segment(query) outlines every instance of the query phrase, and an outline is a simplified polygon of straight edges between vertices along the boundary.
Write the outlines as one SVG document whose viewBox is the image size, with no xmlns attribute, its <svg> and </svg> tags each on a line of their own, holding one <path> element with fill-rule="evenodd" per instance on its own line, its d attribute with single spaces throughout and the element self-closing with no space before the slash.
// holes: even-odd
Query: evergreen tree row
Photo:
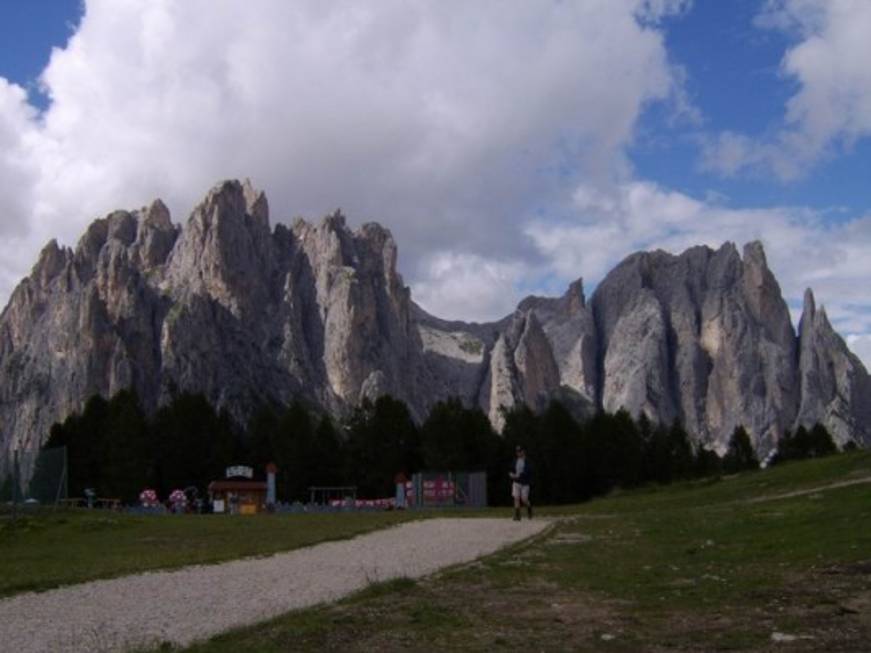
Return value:
<svg viewBox="0 0 871 653">
<path fill-rule="evenodd" d="M 309 486 L 356 485 L 360 497 L 392 496 L 394 476 L 401 471 L 409 475 L 417 471 L 487 471 L 490 503 L 509 503 L 509 477 L 515 444 L 525 445 L 534 471 L 533 494 L 535 503 L 566 503 L 584 500 L 614 489 L 752 469 L 759 466 L 748 434 L 740 426 L 734 433 L 726 457 L 693 445 L 681 424 L 654 425 L 643 415 L 637 422 L 625 411 L 599 414 L 579 423 L 561 403 L 554 401 L 540 414 L 522 406 L 506 412 L 502 436 L 495 433 L 480 408 L 468 408 L 455 398 L 436 404 L 423 424 L 417 427 L 404 403 L 387 396 L 361 404 L 344 424 L 338 425 L 328 416 L 312 411 L 301 404 L 261 407 L 244 427 L 237 426 L 226 412 L 217 412 L 202 395 L 180 394 L 150 417 L 146 416 L 133 392 L 123 391 L 108 400 L 95 395 L 81 412 L 52 427 L 46 448 L 67 446 L 70 496 L 82 496 L 85 488 L 94 488 L 100 496 L 116 497 L 134 503 L 143 487 L 154 487 L 162 498 L 174 489 L 193 486 L 204 492 L 209 482 L 222 478 L 227 465 L 251 464 L 261 476 L 268 461 L 278 465 L 277 494 L 281 501 L 306 500 Z M 779 460 L 825 455 L 838 450 L 822 425 L 785 436 L 780 449 Z"/>
</svg>

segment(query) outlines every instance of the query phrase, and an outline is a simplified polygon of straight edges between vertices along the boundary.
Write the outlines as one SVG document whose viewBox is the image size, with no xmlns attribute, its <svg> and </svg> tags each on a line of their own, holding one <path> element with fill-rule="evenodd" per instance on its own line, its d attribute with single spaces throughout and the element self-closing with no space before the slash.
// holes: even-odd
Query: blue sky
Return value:
<svg viewBox="0 0 871 653">
<path fill-rule="evenodd" d="M 83 7 L 81 0 L 1 0 L 0 5 L 2 16 L 0 23 L 0 41 L 3 45 L 0 57 L 0 75 L 28 89 L 32 102 L 43 109 L 47 103 L 46 98 L 40 93 L 38 79 L 43 69 L 48 65 L 52 48 L 64 46 L 81 18 Z"/>
<path fill-rule="evenodd" d="M 697 138 L 710 131 L 734 130 L 759 139 L 779 127 L 785 104 L 798 88 L 795 80 L 783 74 L 780 66 L 785 50 L 797 40 L 782 31 L 757 29 L 754 23 L 764 4 L 758 0 L 731 0 L 727 2 L 709 1 L 696 2 L 691 10 L 667 20 L 665 32 L 667 47 L 674 61 L 687 71 L 686 93 L 701 115 L 701 124 L 695 127 L 682 122 L 669 127 L 667 113 L 658 105 L 648 109 L 642 117 L 640 128 L 643 136 L 630 152 L 639 175 L 698 196 L 711 192 L 723 194 L 733 207 L 749 207 L 790 205 L 843 210 L 833 214 L 833 219 L 866 211 L 869 207 L 868 179 L 871 172 L 871 142 L 866 139 L 815 168 L 811 173 L 785 183 L 772 183 L 771 176 L 762 174 L 725 177 L 700 169 Z"/>
<path fill-rule="evenodd" d="M 856 351 L 871 360 L 871 296 L 867 247 L 871 242 L 871 74 L 865 70 L 871 57 L 871 2 L 861 0 L 580 0 L 576 2 L 378 3 L 371 4 L 261 1 L 255 13 L 228 1 L 150 2 L 0 0 L 0 158 L 0 299 L 4 300 L 50 237 L 72 246 L 89 221 L 118 207 L 133 208 L 161 195 L 180 222 L 211 185 L 223 177 L 250 176 L 270 197 L 273 221 L 317 217 L 341 205 L 354 225 L 375 218 L 393 230 L 400 248 L 400 267 L 418 302 L 443 316 L 487 319 L 506 314 L 526 292 L 557 292 L 582 275 L 589 291 L 608 269 L 636 249 L 658 247 L 677 252 L 690 245 L 761 239 L 794 314 L 808 285 Z"/>
</svg>

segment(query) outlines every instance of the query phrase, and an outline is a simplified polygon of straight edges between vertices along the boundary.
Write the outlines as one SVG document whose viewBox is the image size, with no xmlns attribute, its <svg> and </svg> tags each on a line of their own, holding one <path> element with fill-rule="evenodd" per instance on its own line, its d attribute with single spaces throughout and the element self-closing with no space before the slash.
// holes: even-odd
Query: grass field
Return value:
<svg viewBox="0 0 871 653">
<path fill-rule="evenodd" d="M 0 517 L 0 597 L 31 590 L 43 590 L 67 584 L 152 570 L 173 568 L 193 564 L 209 564 L 242 557 L 272 554 L 324 541 L 346 538 L 415 518 L 416 514 L 396 512 L 245 516 L 203 515 L 134 516 L 106 511 L 78 509 L 21 516 L 13 523 L 8 515 Z"/>
<path fill-rule="evenodd" d="M 871 649 L 871 482 L 871 453 L 862 452 L 788 465 L 728 478 L 622 493 L 583 505 L 542 511 L 555 519 L 553 529 L 538 539 L 473 564 L 422 581 L 400 580 L 375 586 L 340 603 L 289 614 L 270 622 L 221 636 L 188 650 L 196 653 L 345 650 L 574 650 L 611 651 L 814 650 L 866 651 Z"/>
</svg>

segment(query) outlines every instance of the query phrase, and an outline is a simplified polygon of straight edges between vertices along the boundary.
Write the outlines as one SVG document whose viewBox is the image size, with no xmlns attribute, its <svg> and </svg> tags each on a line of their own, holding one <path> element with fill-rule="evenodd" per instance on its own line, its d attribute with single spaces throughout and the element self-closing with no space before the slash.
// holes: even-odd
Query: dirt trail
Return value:
<svg viewBox="0 0 871 653">
<path fill-rule="evenodd" d="M 811 495 L 822 491 L 867 483 L 871 483 L 871 476 L 867 476 L 860 478 L 842 481 L 812 488 L 773 495 L 765 495 L 746 500 L 746 503 L 756 503 L 790 498 L 807 495 Z"/>
</svg>

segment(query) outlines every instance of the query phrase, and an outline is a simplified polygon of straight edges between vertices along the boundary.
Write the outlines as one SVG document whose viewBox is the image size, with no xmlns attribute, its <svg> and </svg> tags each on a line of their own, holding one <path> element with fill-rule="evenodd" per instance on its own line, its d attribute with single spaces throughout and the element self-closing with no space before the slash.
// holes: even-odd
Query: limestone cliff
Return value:
<svg viewBox="0 0 871 653">
<path fill-rule="evenodd" d="M 729 242 L 716 251 L 698 246 L 676 256 L 659 251 L 638 253 L 621 262 L 600 284 L 588 303 L 579 279 L 559 298 L 527 297 L 513 314 L 498 322 L 478 324 L 440 320 L 415 305 L 396 268 L 398 250 L 389 231 L 374 223 L 352 231 L 339 211 L 314 224 L 301 220 L 271 227 L 267 198 L 247 182 L 226 181 L 213 188 L 180 228 L 159 200 L 138 211 L 117 211 L 92 223 L 73 250 L 48 243 L 28 277 L 18 284 L 0 318 L 0 464 L 10 449 L 37 447 L 47 436 L 50 425 L 82 407 L 87 397 L 133 387 L 149 411 L 182 389 L 201 393 L 242 420 L 261 401 L 287 402 L 300 397 L 341 417 L 364 398 L 389 393 L 404 400 L 418 419 L 437 401 L 453 395 L 480 407 L 501 427 L 501 408 L 524 403 L 536 409 L 557 397 L 578 414 L 623 408 L 665 423 L 679 418 L 702 443 L 723 450 L 735 425 L 745 425 L 762 453 L 773 447 L 785 428 L 822 421 L 841 443 L 871 444 L 871 383 L 861 362 L 851 354 L 808 292 L 798 336 L 793 329 L 785 303 L 759 243 L 747 244 L 742 254 Z"/>
<path fill-rule="evenodd" d="M 676 256 L 662 252 L 640 253 L 627 258 L 598 286 L 593 302 L 603 346 L 600 352 L 604 365 L 602 405 L 611 410 L 621 406 L 636 415 L 643 412 L 656 421 L 679 419 L 703 442 L 722 451 L 736 425 L 745 425 L 762 451 L 771 449 L 785 429 L 792 427 L 798 405 L 797 344 L 786 305 L 759 243 L 747 244 L 742 258 L 730 242 L 715 251 L 699 246 Z"/>
<path fill-rule="evenodd" d="M 824 309 L 817 310 L 812 292 L 809 288 L 805 293 L 803 312 L 799 325 L 799 382 L 800 402 L 795 426 L 801 425 L 808 428 L 818 421 L 824 423 L 832 434 L 837 444 L 842 446 L 851 440 L 867 445 L 871 443 L 871 381 L 862 364 L 849 350 L 843 340 L 831 327 Z"/>
</svg>

